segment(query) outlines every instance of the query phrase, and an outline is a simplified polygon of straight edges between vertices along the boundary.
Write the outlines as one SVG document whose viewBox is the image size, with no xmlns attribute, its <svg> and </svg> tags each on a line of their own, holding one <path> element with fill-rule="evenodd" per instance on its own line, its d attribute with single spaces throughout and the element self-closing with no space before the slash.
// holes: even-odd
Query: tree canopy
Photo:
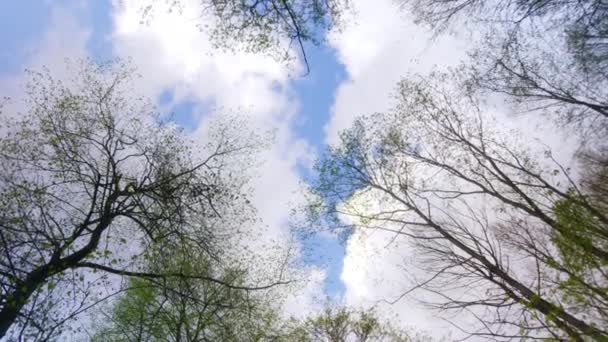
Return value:
<svg viewBox="0 0 608 342">
<path fill-rule="evenodd" d="M 312 187 L 320 200 L 311 204 L 312 219 L 319 224 L 318 218 L 330 218 L 330 225 L 339 228 L 379 230 L 391 233 L 416 251 L 417 260 L 426 277 L 404 291 L 404 295 L 416 288 L 439 296 L 431 305 L 442 310 L 468 312 L 480 322 L 478 330 L 464 330 L 471 335 L 506 340 L 517 338 L 604 339 L 608 337 L 606 326 L 608 241 L 607 220 L 602 200 L 598 201 L 594 190 L 585 190 L 575 181 L 572 172 L 557 162 L 550 150 L 537 149 L 538 153 L 532 153 L 517 142 L 513 132 L 504 132 L 485 121 L 481 106 L 477 100 L 447 85 L 444 77 L 402 81 L 399 88 L 399 105 L 391 112 L 362 118 L 342 134 L 340 145 L 330 148 L 318 164 L 319 179 Z M 592 169 L 584 182 L 595 183 L 604 176 L 603 158 Z"/>
<path fill-rule="evenodd" d="M 400 2 L 418 22 L 431 27 L 437 36 L 449 30 L 467 30 L 476 44 L 459 68 L 405 76 L 396 86 L 395 106 L 381 113 L 362 113 L 340 136 L 339 143 L 327 147 L 315 163 L 314 176 L 306 179 L 308 201 L 302 210 L 307 230 L 339 232 L 346 242 L 359 231 L 382 232 L 403 245 L 417 268 L 403 268 L 403 279 L 410 282 L 390 304 L 401 305 L 404 298 L 415 293 L 439 316 L 447 313 L 456 318 L 453 323 L 466 337 L 491 340 L 608 341 L 608 30 L 608 4 L 603 0 L 409 0 Z M 97 341 L 361 341 L 429 341 L 433 339 L 369 309 L 342 305 L 339 297 L 317 312 L 291 317 L 282 312 L 283 293 L 273 292 L 277 287 L 291 291 L 291 257 L 256 245 L 279 264 L 253 268 L 246 250 L 258 221 L 248 173 L 265 141 L 246 127 L 241 118 L 212 122 L 202 142 L 194 142 L 132 87 L 134 68 L 121 61 L 100 64 L 87 59 L 78 66 L 72 79 L 57 79 L 50 70 L 30 71 L 25 112 L 1 112 L 0 137 L 0 339 L 44 341 L 57 339 L 67 331 Z M 175 11 L 196 8 L 195 24 L 208 32 L 214 48 L 269 54 L 282 61 L 292 59 L 295 45 L 308 71 L 307 47 L 322 42 L 328 32 L 340 25 L 350 0 L 145 0 L 140 12 L 142 26 L 162 10 Z M 516 114 L 543 116 L 554 133 L 575 136 L 576 152 L 567 156 L 497 121 L 488 102 L 496 98 L 509 121 Z M 86 313 L 92 330 L 81 332 L 75 323 Z M 474 324 L 458 324 L 462 316 Z"/>
<path fill-rule="evenodd" d="M 49 73 L 33 73 L 29 88 L 28 112 L 6 122 L 1 140 L 0 206 L 2 213 L 0 221 L 0 285 L 2 289 L 0 304 L 0 337 L 10 332 L 26 339 L 49 339 L 66 323 L 104 298 L 96 292 L 100 287 L 111 295 L 121 277 L 136 278 L 156 282 L 198 279 L 226 289 L 250 291 L 284 283 L 286 279 L 275 279 L 263 284 L 247 284 L 243 277 L 211 273 L 203 269 L 172 266 L 152 269 L 146 258 L 162 259 L 166 250 L 181 251 L 180 258 L 201 258 L 218 263 L 228 251 L 229 237 L 238 236 L 240 227 L 251 223 L 255 218 L 245 186 L 245 175 L 230 172 L 239 155 L 248 155 L 259 147 L 254 136 L 243 136 L 233 124 L 217 126 L 210 135 L 206 146 L 193 147 L 174 125 L 162 122 L 145 100 L 128 97 L 126 91 L 131 71 L 126 65 L 115 63 L 100 65 L 85 60 L 72 85 L 52 78 Z"/>
</svg>

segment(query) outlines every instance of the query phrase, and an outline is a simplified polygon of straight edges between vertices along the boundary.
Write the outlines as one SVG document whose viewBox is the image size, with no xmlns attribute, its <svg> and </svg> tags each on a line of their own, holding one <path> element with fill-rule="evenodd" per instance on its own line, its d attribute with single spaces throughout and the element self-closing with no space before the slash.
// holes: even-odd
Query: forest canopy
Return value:
<svg viewBox="0 0 608 342">
<path fill-rule="evenodd" d="M 21 73 L 23 101 L 17 105 L 5 98 L 0 109 L 0 339 L 10 341 L 85 340 L 98 341 L 426 341 L 460 339 L 502 341 L 527 340 L 574 341 L 608 341 L 608 5 L 605 1 L 407 0 L 363 8 L 357 0 L 143 0 L 135 4 L 138 14 L 128 32 L 112 32 L 106 40 L 117 40 L 111 61 L 75 56 L 63 68 L 35 67 Z M 374 99 L 375 74 L 388 73 L 380 68 L 362 71 L 363 63 L 377 67 L 390 50 L 410 44 L 407 38 L 368 28 L 370 17 L 376 22 L 402 20 L 403 26 L 428 35 L 427 47 L 451 36 L 465 40 L 466 56 L 452 67 L 415 68 L 400 76 L 390 69 L 391 92 Z M 165 46 L 154 35 L 168 14 L 180 25 L 191 25 L 212 49 L 168 62 L 165 56 L 175 49 L 178 56 L 197 40 L 167 26 L 159 29 L 178 43 Z M 329 138 L 330 125 L 344 107 L 353 113 L 335 143 Z M 146 47 L 135 63 L 119 53 Z M 382 19 L 380 7 L 390 6 L 399 16 Z M 15 83 L 0 78 L 0 90 L 8 94 Z M 381 111 L 369 111 L 359 106 L 382 101 Z M 335 99 L 351 92 L 357 96 L 346 105 Z M 286 60 L 307 71 L 295 77 Z M 112 2 L 112 11 L 120 10 L 127 0 Z M 264 108 L 249 116 L 245 113 L 257 104 Z M 229 63 L 208 57 L 218 51 Z M 129 50 L 128 34 L 140 44 Z M 394 51 L 400 63 L 416 65 Z M 451 327 L 448 331 L 426 331 L 428 327 Z M 369 41 L 351 40 L 354 31 Z M 398 296 L 390 296 L 380 290 L 387 286 Z M 352 26 L 351 36 L 338 34 Z M 425 320 L 424 328 L 409 323 Z"/>
</svg>

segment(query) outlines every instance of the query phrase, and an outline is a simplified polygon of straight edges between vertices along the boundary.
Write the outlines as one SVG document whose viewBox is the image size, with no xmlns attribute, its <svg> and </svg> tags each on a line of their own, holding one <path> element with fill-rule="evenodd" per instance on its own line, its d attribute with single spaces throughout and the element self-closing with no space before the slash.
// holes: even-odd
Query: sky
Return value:
<svg viewBox="0 0 608 342">
<path fill-rule="evenodd" d="M 339 131 L 349 127 L 357 116 L 384 111 L 394 105 L 392 94 L 400 78 L 417 73 L 424 73 L 458 65 L 466 56 L 466 38 L 453 35 L 433 39 L 427 30 L 418 26 L 391 0 L 353 0 L 353 10 L 346 15 L 349 23 L 340 31 L 329 32 L 325 44 L 307 47 L 310 74 L 304 76 L 301 60 L 288 65 L 264 56 L 214 51 L 205 33 L 201 33 L 190 18 L 194 12 L 187 5 L 182 15 L 159 10 L 148 25 L 139 24 L 141 0 L 111 1 L 49 0 L 0 1 L 0 95 L 19 98 L 24 80 L 23 69 L 46 66 L 60 76 L 66 74 L 65 59 L 91 58 L 100 61 L 116 58 L 129 58 L 141 76 L 136 89 L 155 101 L 162 112 L 169 113 L 195 139 L 203 139 L 205 123 L 215 116 L 231 113 L 245 116 L 254 129 L 274 131 L 274 144 L 262 154 L 254 184 L 254 204 L 267 229 L 264 233 L 274 239 L 288 238 L 291 209 L 304 203 L 302 184 L 312 176 L 311 167 L 315 159 L 328 144 L 337 143 Z M 399 276 L 404 255 L 394 248 L 385 248 L 387 236 L 381 234 L 365 237 L 353 236 L 343 243 L 330 234 L 320 234 L 301 243 L 301 259 L 308 268 L 310 283 L 289 302 L 288 312 L 298 315 L 315 309 L 315 299 L 326 297 L 352 305 L 374 306 L 382 299 L 394 299 L 402 288 L 407 288 L 407 280 Z M 398 315 L 398 322 L 405 326 L 414 326 L 438 336 L 450 333 L 450 327 L 433 313 L 415 305 L 415 298 L 406 299 L 396 304 L 381 306 L 387 314 Z"/>
</svg>

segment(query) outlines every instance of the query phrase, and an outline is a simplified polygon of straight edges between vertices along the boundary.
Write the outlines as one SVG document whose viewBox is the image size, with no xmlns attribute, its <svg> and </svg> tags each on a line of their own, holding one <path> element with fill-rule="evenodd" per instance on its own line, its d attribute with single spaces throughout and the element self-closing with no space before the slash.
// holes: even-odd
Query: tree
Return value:
<svg viewBox="0 0 608 342">
<path fill-rule="evenodd" d="M 233 289 L 207 280 L 195 279 L 175 278 L 160 282 L 148 279 L 131 279 L 130 289 L 123 294 L 117 302 L 113 303 L 111 312 L 107 314 L 102 312 L 106 322 L 101 324 L 94 336 L 93 340 L 106 341 L 257 341 L 271 334 L 275 316 L 271 311 L 276 303 L 266 302 L 245 290 Z M 202 255 L 197 258 L 185 258 L 176 253 L 171 253 L 171 258 L 163 258 L 162 264 L 157 265 L 154 269 L 179 269 L 182 274 L 203 274 L 214 277 L 228 283 L 244 286 L 244 272 L 237 269 L 228 269 L 220 270 Z"/>
<path fill-rule="evenodd" d="M 426 276 L 402 295 L 414 290 L 429 292 L 439 299 L 427 304 L 442 310 L 468 313 L 480 322 L 479 330 L 462 329 L 472 335 L 507 340 L 515 338 L 551 338 L 581 341 L 587 338 L 608 339 L 607 298 L 608 227 L 605 208 L 582 191 L 572 172 L 559 164 L 547 150 L 542 158 L 511 138 L 485 122 L 480 103 L 463 90 L 451 88 L 444 77 L 404 80 L 399 87 L 399 104 L 395 111 L 359 119 L 352 128 L 341 135 L 341 145 L 329 149 L 317 166 L 319 177 L 313 188 L 319 199 L 308 207 L 313 224 L 322 224 L 324 220 L 336 228 L 373 229 L 395 234 L 395 238 L 410 243 Z M 584 300 L 566 300 L 575 290 L 584 296 Z M 584 254 L 584 266 L 572 259 Z"/>
<path fill-rule="evenodd" d="M 482 32 L 485 36 L 480 45 L 472 55 L 472 62 L 467 67 L 473 89 L 506 95 L 506 99 L 522 106 L 525 112 L 540 113 L 551 116 L 564 124 L 575 124 L 580 130 L 582 137 L 602 141 L 608 132 L 608 106 L 606 94 L 608 75 L 608 6 L 602 0 L 578 1 L 527 1 L 427 0 L 408 1 L 416 19 L 434 27 L 439 31 L 463 21 L 474 24 L 475 32 Z"/>
<path fill-rule="evenodd" d="M 310 342 L 314 341 L 325 342 L 339 342 L 352 341 L 361 342 L 384 341 L 400 342 L 417 341 L 432 341 L 429 337 L 419 333 L 405 332 L 407 331 L 397 329 L 387 322 L 382 321 L 371 308 L 367 310 L 354 309 L 346 307 L 333 307 L 327 304 L 325 309 L 321 312 L 310 316 L 302 320 L 292 319 L 288 322 L 286 331 L 283 336 L 284 341 Z"/>
<path fill-rule="evenodd" d="M 606 278 L 605 268 L 608 264 L 608 259 L 598 259 L 592 252 L 592 245 L 600 245 L 603 250 L 608 250 L 608 246 L 605 236 L 608 229 L 606 222 L 597 217 L 596 210 L 606 214 L 608 208 L 606 204 L 606 178 L 608 174 L 606 154 L 604 150 L 598 154 L 586 152 L 580 157 L 585 170 L 582 176 L 580 188 L 570 188 L 571 197 L 560 200 L 556 202 L 553 209 L 558 223 L 564 228 L 564 234 L 552 234 L 552 241 L 556 246 L 563 261 L 571 272 L 558 284 L 564 292 L 563 300 L 579 306 L 583 309 L 590 307 L 596 307 L 605 314 L 607 309 L 605 305 L 600 305 L 595 299 L 598 295 L 598 291 L 605 291 L 599 294 L 605 298 L 606 284 L 597 284 L 596 280 L 597 276 Z M 600 265 L 600 274 L 595 270 Z M 588 203 L 592 203 L 592 208 L 589 208 Z M 587 286 L 596 283 L 595 287 Z"/>
<path fill-rule="evenodd" d="M 300 51 L 308 72 L 309 66 L 305 48 L 306 43 L 317 44 L 324 39 L 324 34 L 332 28 L 341 23 L 341 15 L 348 6 L 348 0 L 309 0 L 299 1 L 277 0 L 200 0 L 200 7 L 201 29 L 206 29 L 205 19 L 209 17 L 216 19 L 214 25 L 210 30 L 210 36 L 213 42 L 218 48 L 231 50 L 238 46 L 243 47 L 246 51 L 256 53 L 269 53 L 280 59 L 288 59 L 292 57 L 289 49 L 295 43 Z M 147 20 L 159 4 L 160 0 L 151 0 L 143 10 L 143 19 Z M 170 1 L 169 11 L 181 11 L 185 5 L 183 0 Z"/>
<path fill-rule="evenodd" d="M 499 25 L 514 34 L 518 31 L 527 29 L 526 24 L 533 21 L 536 25 L 536 30 L 545 31 L 556 29 L 564 33 L 569 47 L 580 64 L 605 73 L 608 60 L 608 21 L 606 17 L 608 7 L 604 1 L 598 0 L 578 1 L 574 0 L 558 1 L 547 0 L 531 1 L 521 1 L 499 0 L 492 1 L 470 0 L 407 0 L 413 13 L 417 19 L 439 30 L 446 29 L 455 22 L 483 23 L 490 26 Z"/>
<path fill-rule="evenodd" d="M 118 63 L 100 65 L 85 61 L 71 85 L 52 79 L 49 73 L 33 73 L 28 88 L 28 112 L 11 119 L 9 114 L 3 113 L 5 125 L 0 143 L 0 288 L 0 338 L 10 333 L 25 339 L 45 339 L 57 333 L 65 323 L 104 299 L 97 290 L 114 287 L 123 276 L 158 281 L 173 279 L 200 279 L 232 289 L 253 290 L 283 283 L 283 278 L 266 284 L 247 285 L 240 279 L 229 279 L 178 269 L 146 270 L 142 252 L 161 242 L 165 248 L 184 250 L 215 260 L 221 260 L 226 250 L 225 241 L 237 234 L 238 228 L 253 222 L 253 210 L 244 192 L 246 179 L 228 171 L 240 155 L 248 155 L 258 147 L 252 136 L 239 135 L 235 123 L 220 125 L 210 134 L 207 145 L 195 150 L 174 125 L 162 122 L 145 100 L 128 96 L 128 83 L 132 73 L 128 66 Z"/>
</svg>

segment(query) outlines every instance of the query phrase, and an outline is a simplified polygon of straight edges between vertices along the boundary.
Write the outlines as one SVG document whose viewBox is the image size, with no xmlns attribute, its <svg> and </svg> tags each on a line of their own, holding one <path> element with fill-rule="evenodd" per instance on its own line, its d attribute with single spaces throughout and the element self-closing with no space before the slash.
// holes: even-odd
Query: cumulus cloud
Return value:
<svg viewBox="0 0 608 342">
<path fill-rule="evenodd" d="M 397 82 L 408 73 L 429 71 L 436 66 L 448 66 L 458 64 L 465 56 L 465 43 L 453 37 L 441 37 L 431 42 L 431 32 L 418 26 L 401 10 L 396 2 L 391 0 L 371 1 L 360 1 L 352 2 L 353 10 L 346 19 L 349 23 L 343 30 L 331 34 L 329 38 L 330 44 L 336 49 L 339 60 L 345 66 L 349 77 L 338 88 L 330 119 L 325 129 L 327 143 L 336 143 L 341 130 L 348 128 L 357 116 L 386 110 L 393 105 L 390 95 L 393 91 Z"/>
<path fill-rule="evenodd" d="M 201 6 L 200 1 L 184 1 L 180 11 L 171 10 L 171 6 L 166 2 L 155 2 L 154 13 L 146 23 L 141 23 L 143 16 L 141 9 L 151 1 L 144 0 L 130 0 L 114 2 L 114 29 L 112 37 L 114 51 L 117 56 L 131 57 L 146 80 L 140 90 L 152 96 L 157 96 L 168 87 L 176 92 L 175 102 L 191 97 L 199 101 L 210 100 L 221 105 L 233 108 L 239 106 L 247 109 L 252 113 L 261 116 L 284 113 L 288 107 L 286 89 L 289 78 L 290 66 L 280 63 L 267 56 L 241 52 L 215 50 L 207 31 L 199 31 L 199 24 L 213 25 L 214 17 L 200 17 Z"/>
</svg>

